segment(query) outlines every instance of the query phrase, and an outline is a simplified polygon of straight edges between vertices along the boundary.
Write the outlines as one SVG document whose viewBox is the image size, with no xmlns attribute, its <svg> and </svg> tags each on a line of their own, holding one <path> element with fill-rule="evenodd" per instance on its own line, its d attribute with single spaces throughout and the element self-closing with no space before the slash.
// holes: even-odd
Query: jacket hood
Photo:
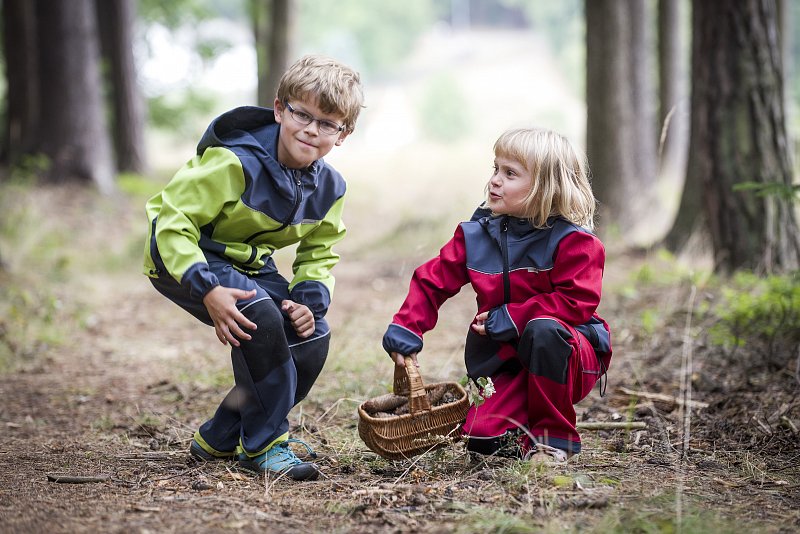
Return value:
<svg viewBox="0 0 800 534">
<path fill-rule="evenodd" d="M 274 135 L 266 135 L 267 126 L 276 124 L 273 109 L 251 106 L 242 106 L 229 111 L 221 115 L 212 121 L 200 140 L 196 152 L 201 155 L 207 148 L 214 146 L 232 147 L 236 146 L 247 147 L 258 150 L 264 150 L 277 149 L 277 128 Z"/>
<path fill-rule="evenodd" d="M 272 176 L 279 194 L 287 198 L 293 198 L 296 193 L 293 183 L 299 178 L 306 188 L 316 189 L 319 174 L 324 165 L 322 158 L 314 162 L 307 168 L 300 170 L 290 170 L 277 160 L 280 125 L 275 121 L 273 109 L 254 106 L 243 106 L 231 110 L 219 116 L 211 122 L 197 146 L 197 154 L 201 155 L 208 147 L 225 147 L 231 149 L 238 154 L 248 154 L 254 156 L 262 167 Z"/>
</svg>

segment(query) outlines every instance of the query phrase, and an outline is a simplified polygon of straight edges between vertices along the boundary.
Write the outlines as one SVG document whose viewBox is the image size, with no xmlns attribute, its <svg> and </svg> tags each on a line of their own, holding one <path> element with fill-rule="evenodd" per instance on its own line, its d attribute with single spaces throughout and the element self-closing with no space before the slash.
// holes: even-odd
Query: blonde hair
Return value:
<svg viewBox="0 0 800 534">
<path fill-rule="evenodd" d="M 547 227 L 547 221 L 549 217 L 559 216 L 577 225 L 593 230 L 596 201 L 590 187 L 586 158 L 569 141 L 566 137 L 547 129 L 528 128 L 526 129 L 512 129 L 503 133 L 494 144 L 494 152 L 496 156 L 511 158 L 523 166 L 531 174 L 531 188 L 525 199 L 525 216 L 537 228 Z"/>
<path fill-rule="evenodd" d="M 306 55 L 294 63 L 281 77 L 275 97 L 281 102 L 296 99 L 314 101 L 323 112 L 343 116 L 345 126 L 348 132 L 352 132 L 363 104 L 364 97 L 359 73 L 347 66 L 331 58 L 319 55 Z"/>
</svg>

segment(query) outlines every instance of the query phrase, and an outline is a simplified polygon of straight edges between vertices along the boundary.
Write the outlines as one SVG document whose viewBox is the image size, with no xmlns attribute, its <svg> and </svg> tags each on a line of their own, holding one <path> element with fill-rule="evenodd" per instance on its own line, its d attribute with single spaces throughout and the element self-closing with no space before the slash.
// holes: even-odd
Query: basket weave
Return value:
<svg viewBox="0 0 800 534">
<path fill-rule="evenodd" d="M 387 459 L 401 459 L 411 457 L 444 445 L 447 441 L 442 437 L 451 435 L 465 420 L 469 405 L 467 394 L 461 385 L 455 382 L 445 382 L 425 386 L 416 366 L 411 358 L 405 358 L 405 367 L 395 366 L 394 387 L 395 395 L 408 396 L 409 413 L 386 418 L 373 417 L 364 407 L 371 401 L 366 401 L 358 407 L 359 421 L 358 428 L 360 437 L 370 450 Z M 431 406 L 427 393 L 443 385 L 457 397 L 455 401 L 436 406 Z"/>
</svg>

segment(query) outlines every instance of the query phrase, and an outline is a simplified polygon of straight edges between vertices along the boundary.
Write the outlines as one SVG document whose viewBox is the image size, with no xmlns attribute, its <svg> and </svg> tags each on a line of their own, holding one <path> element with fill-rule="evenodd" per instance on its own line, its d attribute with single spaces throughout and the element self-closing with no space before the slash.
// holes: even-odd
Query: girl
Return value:
<svg viewBox="0 0 800 534">
<path fill-rule="evenodd" d="M 423 334 L 435 327 L 439 307 L 469 282 L 477 294 L 478 311 L 467 333 L 465 352 L 466 371 L 471 378 L 490 377 L 496 392 L 479 407 L 472 405 L 463 428 L 468 450 L 486 454 L 517 454 L 526 459 L 563 462 L 581 449 L 573 404 L 585 398 L 610 365 L 611 353 L 609 326 L 595 312 L 600 302 L 605 253 L 602 243 L 592 232 L 595 201 L 589 184 L 585 162 L 566 137 L 545 129 L 512 129 L 502 134 L 494 145 L 494 170 L 486 189 L 486 200 L 469 222 L 461 223 L 437 256 L 415 270 L 406 299 L 384 335 L 383 346 L 400 367 L 404 356 L 412 356 L 414 363 L 423 346 Z"/>
</svg>

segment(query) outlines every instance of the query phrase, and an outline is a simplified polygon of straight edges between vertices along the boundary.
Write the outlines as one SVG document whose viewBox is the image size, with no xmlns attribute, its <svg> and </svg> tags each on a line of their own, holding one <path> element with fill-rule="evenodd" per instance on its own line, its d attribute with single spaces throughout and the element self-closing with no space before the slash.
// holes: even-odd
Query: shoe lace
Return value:
<svg viewBox="0 0 800 534">
<path fill-rule="evenodd" d="M 292 438 L 276 444 L 265 454 L 261 464 L 265 463 L 281 470 L 285 470 L 289 467 L 303 463 L 294 453 L 289 447 L 289 443 L 297 443 L 303 445 L 311 458 L 317 458 L 316 454 L 310 446 L 302 440 Z"/>
<path fill-rule="evenodd" d="M 289 438 L 285 443 L 288 448 L 288 443 L 297 443 L 303 446 L 306 450 L 308 454 L 311 458 L 316 459 L 317 455 L 313 450 L 307 443 L 302 440 L 295 438 Z"/>
</svg>

